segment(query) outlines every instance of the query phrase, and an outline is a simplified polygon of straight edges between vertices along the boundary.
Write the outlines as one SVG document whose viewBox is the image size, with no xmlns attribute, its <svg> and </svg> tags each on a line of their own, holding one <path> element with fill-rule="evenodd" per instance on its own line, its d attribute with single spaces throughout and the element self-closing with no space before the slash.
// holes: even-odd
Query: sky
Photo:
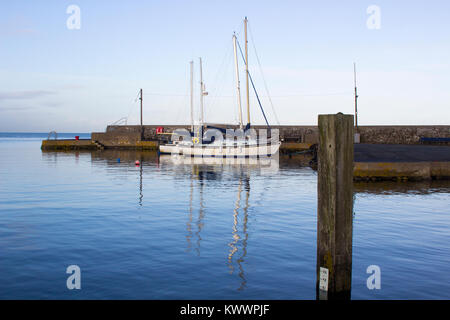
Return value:
<svg viewBox="0 0 450 320">
<path fill-rule="evenodd" d="M 238 110 L 232 36 L 235 31 L 240 43 L 244 45 L 243 18 L 248 17 L 249 69 L 270 124 L 316 125 L 318 114 L 354 113 L 354 84 L 353 63 L 356 62 L 358 95 L 358 125 L 450 125 L 450 1 L 381 0 L 255 1 L 244 0 L 174 1 L 30 0 L 0 1 L 0 132 L 89 132 L 104 131 L 106 126 L 122 119 L 122 123 L 139 124 L 138 89 L 143 88 L 144 124 L 188 124 L 190 120 L 190 61 L 194 61 L 194 118 L 200 120 L 199 56 L 203 62 L 203 77 L 208 95 L 204 97 L 205 121 L 216 123 L 238 123 Z M 250 95 L 251 123 L 264 125 L 264 120 L 252 89 Z M 241 58 L 239 63 L 242 103 L 245 109 L 245 74 Z M 78 6 L 80 13 L 67 9 L 72 5 Z"/>
</svg>

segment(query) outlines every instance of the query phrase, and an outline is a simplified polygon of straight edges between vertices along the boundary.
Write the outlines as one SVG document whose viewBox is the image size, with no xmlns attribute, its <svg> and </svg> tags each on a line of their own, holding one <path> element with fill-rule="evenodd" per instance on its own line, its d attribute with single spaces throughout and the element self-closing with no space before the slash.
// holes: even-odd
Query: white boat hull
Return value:
<svg viewBox="0 0 450 320">
<path fill-rule="evenodd" d="M 167 144 L 159 146 L 160 153 L 165 154 L 176 154 L 195 157 L 220 157 L 224 158 L 231 157 L 269 157 L 277 153 L 281 144 L 279 141 L 278 143 L 265 145 L 249 145 L 235 146 L 217 145 L 213 144 L 209 145 L 193 145 L 171 144 Z"/>
</svg>

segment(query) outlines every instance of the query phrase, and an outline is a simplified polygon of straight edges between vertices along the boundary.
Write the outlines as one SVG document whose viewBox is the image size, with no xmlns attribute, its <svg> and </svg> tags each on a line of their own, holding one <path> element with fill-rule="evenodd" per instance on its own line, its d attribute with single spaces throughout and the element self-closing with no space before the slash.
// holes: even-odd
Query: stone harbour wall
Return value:
<svg viewBox="0 0 450 320">
<path fill-rule="evenodd" d="M 360 134 L 360 142 L 372 144 L 420 144 L 420 137 L 437 138 L 450 138 L 450 125 L 438 125 L 436 126 L 359 126 L 358 131 Z M 284 142 L 289 142 L 313 144 L 318 143 L 318 130 L 317 126 L 302 126 L 272 126 L 271 128 L 280 130 L 280 139 Z M 108 126 L 104 138 L 107 139 L 121 139 L 116 137 L 122 137 L 122 139 L 127 136 L 134 140 L 141 135 L 141 127 L 138 125 L 128 125 L 126 126 Z M 189 129 L 189 125 L 145 125 L 143 129 L 143 140 L 159 140 L 164 137 L 168 139 L 168 135 L 156 135 L 157 127 L 162 127 L 166 133 L 181 128 Z M 268 127 L 256 125 L 252 128 L 259 129 L 265 129 Z M 93 139 L 98 136 L 93 132 Z"/>
</svg>

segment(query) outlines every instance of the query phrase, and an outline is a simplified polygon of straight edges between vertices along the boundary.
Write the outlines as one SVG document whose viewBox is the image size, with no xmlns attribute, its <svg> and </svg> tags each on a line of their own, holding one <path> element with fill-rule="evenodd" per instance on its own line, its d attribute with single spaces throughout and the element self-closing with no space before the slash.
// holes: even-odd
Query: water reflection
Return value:
<svg viewBox="0 0 450 320">
<path fill-rule="evenodd" d="M 115 170 L 114 177 L 122 178 L 121 174 L 130 170 L 133 177 L 139 176 L 139 182 L 138 187 L 133 180 L 133 197 L 138 194 L 136 201 L 141 208 L 143 204 L 145 179 L 151 179 L 149 172 L 156 173 L 147 169 L 165 170 L 166 176 L 182 181 L 184 190 L 189 189 L 189 197 L 184 200 L 180 199 L 183 208 L 184 220 L 179 223 L 182 229 L 180 239 L 185 245 L 185 251 L 193 253 L 194 258 L 201 255 L 202 235 L 206 240 L 205 218 L 208 213 L 208 189 L 213 185 L 209 182 L 231 183 L 231 189 L 227 187 L 227 191 L 232 190 L 234 198 L 224 205 L 228 213 L 228 223 L 225 227 L 227 234 L 220 240 L 226 247 L 213 253 L 219 255 L 224 264 L 222 273 L 229 272 L 240 282 L 237 290 L 245 290 L 247 283 L 245 266 L 248 260 L 254 258 L 255 254 L 247 254 L 249 231 L 254 233 L 257 231 L 248 229 L 250 204 L 254 207 L 259 205 L 257 198 L 258 194 L 252 196 L 253 202 L 250 203 L 251 181 L 254 194 L 258 187 L 255 177 L 265 172 L 276 175 L 279 168 L 296 170 L 301 167 L 301 163 L 294 157 L 280 157 L 279 163 L 267 158 L 257 162 L 252 159 L 192 158 L 165 156 L 158 157 L 157 152 L 149 152 L 114 150 L 88 152 L 42 152 L 43 157 L 50 164 L 55 164 L 60 157 L 68 158 L 72 157 L 78 165 L 77 159 L 90 156 L 91 166 L 104 167 Z M 424 195 L 441 192 L 450 193 L 450 181 L 435 181 L 409 182 L 354 182 L 355 195 L 383 195 L 388 194 Z M 142 165 L 136 171 L 134 163 L 138 159 Z M 295 186 L 301 194 L 301 184 Z M 259 186 L 259 190 L 265 189 L 266 185 Z M 315 205 L 310 211 L 315 211 Z"/>
<path fill-rule="evenodd" d="M 193 245 L 192 238 L 196 239 L 195 249 L 198 255 L 200 255 L 201 230 L 203 226 L 203 219 L 205 215 L 205 206 L 203 202 L 203 198 L 204 186 L 207 180 L 222 180 L 231 179 L 238 182 L 236 193 L 236 199 L 233 206 L 233 215 L 230 240 L 228 244 L 229 250 L 227 254 L 227 263 L 230 274 L 237 274 L 240 280 L 240 284 L 237 290 L 241 290 L 245 289 L 247 281 L 245 277 L 245 273 L 244 264 L 247 253 L 248 231 L 248 219 L 250 191 L 250 176 L 252 172 L 268 172 L 269 169 L 278 171 L 278 166 L 275 159 L 234 159 L 212 158 L 190 158 L 175 156 L 160 156 L 160 162 L 162 166 L 171 166 L 183 170 L 190 170 L 190 181 L 189 206 L 186 236 L 187 244 L 187 251 L 190 251 Z M 199 189 L 199 208 L 197 224 L 197 232 L 193 234 L 192 229 L 193 213 L 194 181 L 198 181 Z M 224 175 L 225 172 L 232 175 Z"/>
<path fill-rule="evenodd" d="M 142 158 L 140 158 L 140 163 L 141 165 L 139 167 L 139 206 L 143 207 L 142 206 L 143 194 L 143 182 L 142 184 L 143 176 L 143 169 Z"/>
<path fill-rule="evenodd" d="M 241 197 L 242 181 L 240 178 L 239 184 L 237 198 L 234 210 L 233 219 L 233 228 L 232 235 L 233 241 L 228 244 L 231 248 L 230 253 L 228 257 L 228 261 L 230 270 L 230 273 L 233 273 L 234 269 L 232 263 L 233 256 L 236 251 L 238 250 L 236 246 L 236 245 L 240 238 L 237 231 L 238 220 L 238 216 L 240 205 Z"/>
<path fill-rule="evenodd" d="M 62 159 L 63 161 L 69 158 L 74 160 L 76 164 L 79 164 L 79 160 L 84 157 L 88 157 L 91 155 L 91 151 L 82 150 L 76 151 L 50 151 L 42 150 L 42 157 L 45 162 L 49 164 L 56 165 L 57 165 L 58 161 L 58 159 Z"/>
<path fill-rule="evenodd" d="M 194 250 L 199 257 L 202 237 L 201 239 L 201 232 L 204 225 L 203 221 L 205 216 L 204 195 L 204 191 L 205 181 L 203 180 L 211 179 L 211 176 L 204 172 L 197 166 L 191 166 L 189 174 L 190 186 L 188 212 L 188 220 L 186 224 L 186 237 L 187 245 L 186 252 L 190 252 L 193 247 L 193 238 L 195 238 Z M 194 228 L 196 228 L 195 232 L 193 231 L 194 211 L 195 181 L 198 181 L 198 188 L 199 200 L 198 213 Z"/>
<path fill-rule="evenodd" d="M 140 160 L 139 176 L 138 205 L 142 207 L 144 198 L 143 185 L 144 166 L 168 166 L 175 171 L 175 175 L 180 174 L 189 175 L 200 182 L 200 194 L 202 198 L 203 180 L 210 180 L 237 179 L 236 175 L 244 172 L 258 170 L 258 174 L 268 172 L 272 174 L 278 172 L 279 168 L 286 169 L 294 169 L 307 166 L 308 155 L 280 155 L 278 159 L 251 159 L 193 158 L 180 156 L 160 155 L 155 151 L 122 150 L 109 149 L 100 151 L 42 151 L 42 157 L 46 163 L 56 166 L 59 158 L 65 161 L 69 158 L 74 159 L 75 165 L 79 163 L 80 158 L 90 157 L 92 165 L 115 169 L 119 166 L 131 168 L 136 160 Z M 409 194 L 413 195 L 439 193 L 450 193 L 450 180 L 430 180 L 421 182 L 413 181 L 402 182 L 386 181 L 368 182 L 362 181 L 354 182 L 354 194 L 376 194 L 380 195 L 401 194 Z M 234 174 L 223 176 L 224 170 Z M 201 216 L 205 215 L 201 204 Z M 193 210 L 190 203 L 189 211 Z"/>
<path fill-rule="evenodd" d="M 187 247 L 186 251 L 188 252 L 190 251 L 192 246 L 191 241 L 193 234 L 192 230 L 193 212 L 193 200 L 194 188 L 193 181 L 191 178 L 190 183 L 190 187 L 189 206 L 189 210 L 187 226 L 187 236 L 186 234 Z"/>
<path fill-rule="evenodd" d="M 247 233 L 248 214 L 250 190 L 250 178 L 248 175 L 240 174 L 238 190 L 233 217 L 232 240 L 229 244 L 230 249 L 228 257 L 228 262 L 230 274 L 233 274 L 235 270 L 235 262 L 237 265 L 239 270 L 238 274 L 241 280 L 241 284 L 238 290 L 243 290 L 245 287 L 247 282 L 245 276 L 243 264 L 247 251 L 248 231 Z M 239 213 L 241 206 L 241 199 L 242 187 L 245 182 L 245 203 L 243 208 L 242 228 L 241 237 L 239 233 Z M 241 239 L 241 255 L 236 259 L 236 254 L 239 250 L 239 242 Z"/>
<path fill-rule="evenodd" d="M 91 160 L 93 164 L 97 164 L 104 163 L 110 166 L 116 167 L 120 165 L 134 165 L 135 161 L 139 160 L 141 164 L 143 163 L 148 166 L 158 165 L 158 154 L 155 152 L 132 150 L 125 150 L 105 149 L 107 150 L 95 151 L 91 151 Z M 120 159 L 120 163 L 116 160 Z"/>
<path fill-rule="evenodd" d="M 257 158 L 221 158 L 209 157 L 205 158 L 193 157 L 188 157 L 177 155 L 160 155 L 159 158 L 161 165 L 168 165 L 175 166 L 179 168 L 183 168 L 192 167 L 198 169 L 198 174 L 203 176 L 209 180 L 216 180 L 220 179 L 225 169 L 231 169 L 231 171 L 236 172 L 250 170 L 258 170 L 262 173 L 276 173 L 279 169 L 279 160 L 277 157 L 263 158 L 255 159 Z"/>
<path fill-rule="evenodd" d="M 200 256 L 200 244 L 202 239 L 200 234 L 203 227 L 203 220 L 205 212 L 204 213 L 203 195 L 204 181 L 204 176 L 201 174 L 198 175 L 199 179 L 200 187 L 199 193 L 200 197 L 199 203 L 200 201 L 200 204 L 197 222 L 197 232 L 195 233 L 197 240 L 195 249 L 197 253 L 198 256 Z"/>
<path fill-rule="evenodd" d="M 450 193 L 450 180 L 428 180 L 419 182 L 415 181 L 401 182 L 388 181 L 366 182 L 354 182 L 354 193 L 385 195 L 401 194 L 422 195 L 430 194 L 435 193 Z"/>
</svg>

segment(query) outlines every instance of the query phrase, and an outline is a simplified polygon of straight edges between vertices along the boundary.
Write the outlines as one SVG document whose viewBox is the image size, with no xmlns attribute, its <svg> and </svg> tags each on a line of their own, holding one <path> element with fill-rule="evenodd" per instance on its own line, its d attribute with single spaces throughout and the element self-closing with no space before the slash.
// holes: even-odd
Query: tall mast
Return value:
<svg viewBox="0 0 450 320">
<path fill-rule="evenodd" d="M 354 85 L 355 107 L 355 122 L 356 132 L 358 129 L 358 120 L 357 103 L 358 96 L 357 93 L 356 74 L 356 64 L 354 61 Z"/>
<path fill-rule="evenodd" d="M 141 134 L 141 140 L 143 137 L 143 91 L 141 87 L 140 92 L 140 118 Z"/>
<path fill-rule="evenodd" d="M 249 79 L 248 60 L 248 49 L 247 30 L 247 23 L 248 21 L 246 16 L 244 20 L 245 38 L 245 54 L 246 74 L 246 89 L 247 109 L 247 124 L 250 124 L 250 111 L 249 92 Z"/>
<path fill-rule="evenodd" d="M 201 125 L 203 125 L 204 121 L 203 101 L 204 89 L 204 87 L 202 73 L 202 60 L 203 59 L 199 58 L 200 68 L 200 103 L 201 121 Z"/>
<path fill-rule="evenodd" d="M 194 73 L 193 66 L 194 61 L 190 61 L 190 100 L 191 118 L 191 132 L 193 132 L 194 128 L 194 124 L 193 107 L 193 71 Z"/>
<path fill-rule="evenodd" d="M 237 43 L 236 36 L 234 33 L 233 38 L 234 55 L 235 63 L 236 80 L 237 90 L 237 95 L 239 111 L 239 119 L 240 129 L 244 128 L 243 127 L 242 111 L 241 102 L 240 86 L 239 75 L 238 61 L 237 54 Z"/>
</svg>

